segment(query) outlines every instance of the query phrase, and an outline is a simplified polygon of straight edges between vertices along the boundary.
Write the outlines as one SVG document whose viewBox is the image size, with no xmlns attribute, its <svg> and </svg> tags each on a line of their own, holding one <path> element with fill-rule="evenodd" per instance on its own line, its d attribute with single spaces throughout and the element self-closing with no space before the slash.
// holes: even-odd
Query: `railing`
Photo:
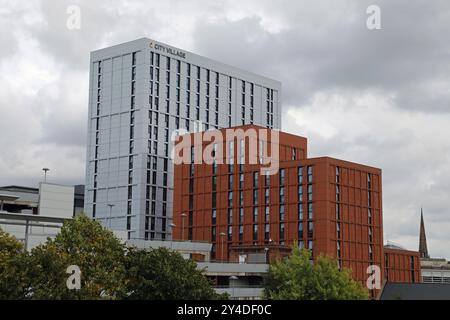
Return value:
<svg viewBox="0 0 450 320">
<path fill-rule="evenodd" d="M 224 285 L 212 286 L 216 289 L 238 289 L 242 288 L 259 289 L 263 289 L 263 284 L 255 285 L 241 284 L 237 284 L 235 285 Z"/>
</svg>

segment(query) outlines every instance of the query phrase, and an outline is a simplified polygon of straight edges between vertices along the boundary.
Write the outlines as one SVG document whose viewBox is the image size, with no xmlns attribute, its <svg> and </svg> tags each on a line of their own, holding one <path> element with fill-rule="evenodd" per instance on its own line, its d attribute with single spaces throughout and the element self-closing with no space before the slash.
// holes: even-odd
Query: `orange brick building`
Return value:
<svg viewBox="0 0 450 320">
<path fill-rule="evenodd" d="M 396 247 L 391 245 L 384 246 L 384 259 L 385 279 L 387 282 L 391 282 L 412 283 L 421 282 L 421 274 L 420 257 L 419 252 L 415 251 L 411 251 Z"/>
<path fill-rule="evenodd" d="M 174 165 L 174 203 L 173 220 L 175 225 L 173 233 L 174 239 L 211 242 L 213 246 L 211 254 L 213 259 L 221 261 L 240 261 L 263 262 L 289 254 L 293 245 L 311 249 L 313 256 L 323 254 L 336 258 L 341 267 L 351 268 L 354 279 L 365 282 L 368 276 L 367 267 L 374 264 L 380 266 L 384 278 L 384 269 L 382 205 L 382 177 L 380 169 L 327 157 L 307 158 L 307 139 L 279 131 L 278 139 L 272 138 L 272 130 L 251 125 L 237 127 L 245 132 L 256 132 L 256 139 L 250 135 L 227 136 L 224 129 L 214 131 L 225 138 L 221 141 L 211 138 L 212 132 L 207 132 L 207 139 L 202 139 L 203 132 L 183 136 L 177 144 L 176 158 L 189 156 L 185 163 Z M 270 175 L 262 175 L 266 157 L 279 165 L 279 170 Z M 251 163 L 247 160 L 256 153 L 257 163 Z M 210 155 L 204 152 L 209 147 L 212 151 Z M 271 132 L 266 135 L 258 133 L 267 131 Z"/>
</svg>

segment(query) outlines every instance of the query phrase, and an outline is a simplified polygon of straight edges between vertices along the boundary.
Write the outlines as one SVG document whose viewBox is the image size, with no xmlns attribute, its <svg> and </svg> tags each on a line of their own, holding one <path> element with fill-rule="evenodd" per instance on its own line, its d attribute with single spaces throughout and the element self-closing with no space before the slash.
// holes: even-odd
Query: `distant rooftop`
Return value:
<svg viewBox="0 0 450 320">
<path fill-rule="evenodd" d="M 401 250 L 406 250 L 405 248 L 395 243 L 388 241 L 387 242 L 384 246 L 384 248 L 390 249 Z"/>
<path fill-rule="evenodd" d="M 8 185 L 10 186 L 1 186 L 0 189 L 1 190 L 13 192 L 21 192 L 38 193 L 40 189 L 36 188 L 23 186 L 12 185 Z"/>
<path fill-rule="evenodd" d="M 450 285 L 446 284 L 415 283 L 393 283 L 389 282 L 385 284 L 380 297 L 380 300 L 450 300 Z"/>
</svg>

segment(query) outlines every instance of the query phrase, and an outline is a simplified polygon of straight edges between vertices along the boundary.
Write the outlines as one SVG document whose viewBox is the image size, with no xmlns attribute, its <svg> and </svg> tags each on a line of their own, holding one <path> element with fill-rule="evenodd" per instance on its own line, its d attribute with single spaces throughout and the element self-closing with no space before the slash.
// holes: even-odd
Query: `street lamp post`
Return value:
<svg viewBox="0 0 450 320">
<path fill-rule="evenodd" d="M 182 225 L 181 236 L 181 240 L 184 241 L 184 220 L 187 215 L 184 213 L 181 214 L 182 220 Z"/>
<path fill-rule="evenodd" d="M 42 171 L 44 171 L 44 182 L 46 182 L 47 172 L 51 170 L 48 168 L 43 168 Z"/>
<path fill-rule="evenodd" d="M 112 208 L 116 205 L 114 204 L 107 204 L 107 205 L 109 208 L 109 220 L 108 218 L 109 229 L 111 229 L 111 225 L 112 213 Z"/>
<path fill-rule="evenodd" d="M 227 235 L 223 232 L 220 233 L 221 241 L 221 259 L 223 263 L 224 260 L 224 237 Z"/>
</svg>

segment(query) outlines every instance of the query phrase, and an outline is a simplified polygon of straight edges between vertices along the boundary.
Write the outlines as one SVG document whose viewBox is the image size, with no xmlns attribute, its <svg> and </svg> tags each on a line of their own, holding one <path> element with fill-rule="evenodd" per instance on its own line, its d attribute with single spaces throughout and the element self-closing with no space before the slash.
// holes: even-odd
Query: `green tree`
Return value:
<svg viewBox="0 0 450 320">
<path fill-rule="evenodd" d="M 339 270 L 336 261 L 328 257 L 321 255 L 312 264 L 309 250 L 305 249 L 301 250 L 295 246 L 291 255 L 275 262 L 270 265 L 268 274 L 265 280 L 265 286 L 264 295 L 266 299 L 283 300 L 343 300 L 364 299 L 368 299 L 368 292 L 360 283 L 353 280 L 348 269 Z"/>
<path fill-rule="evenodd" d="M 105 229 L 97 222 L 92 220 L 84 214 L 74 219 L 66 221 L 55 239 L 48 239 L 46 243 L 35 248 L 31 252 L 29 273 L 32 280 L 33 299 L 89 299 L 114 298 L 124 290 L 125 276 L 124 260 L 126 247 L 110 231 Z M 81 269 L 81 290 L 69 290 L 66 285 L 66 281 L 69 276 L 66 272 L 67 266 L 76 265 Z"/>
<path fill-rule="evenodd" d="M 24 299 L 28 297 L 30 288 L 30 279 L 27 273 L 27 266 L 29 265 L 28 256 L 21 242 L 20 242 L 14 237 L 5 232 L 0 227 L 0 300 L 11 299 Z"/>
<path fill-rule="evenodd" d="M 228 295 L 217 295 L 208 280 L 197 267 L 196 263 L 190 260 L 185 260 L 179 253 L 162 248 L 147 251 L 131 248 L 127 249 L 109 230 L 103 228 L 99 223 L 83 215 L 74 219 L 66 221 L 54 239 L 47 239 L 46 243 L 33 248 L 29 255 L 24 249 L 20 242 L 0 229 L 0 299 L 98 299 L 224 299 Z M 67 280 L 70 275 L 65 272 L 70 265 L 77 265 L 81 271 L 81 290 L 71 290 L 67 289 Z"/>
<path fill-rule="evenodd" d="M 126 258 L 127 280 L 127 289 L 128 295 L 124 298 L 131 299 L 166 300 L 183 299 L 195 300 L 218 299 L 224 299 L 227 295 L 217 295 L 208 280 L 197 267 L 194 261 L 184 259 L 179 253 L 163 248 L 143 250 L 130 249 Z"/>
</svg>

